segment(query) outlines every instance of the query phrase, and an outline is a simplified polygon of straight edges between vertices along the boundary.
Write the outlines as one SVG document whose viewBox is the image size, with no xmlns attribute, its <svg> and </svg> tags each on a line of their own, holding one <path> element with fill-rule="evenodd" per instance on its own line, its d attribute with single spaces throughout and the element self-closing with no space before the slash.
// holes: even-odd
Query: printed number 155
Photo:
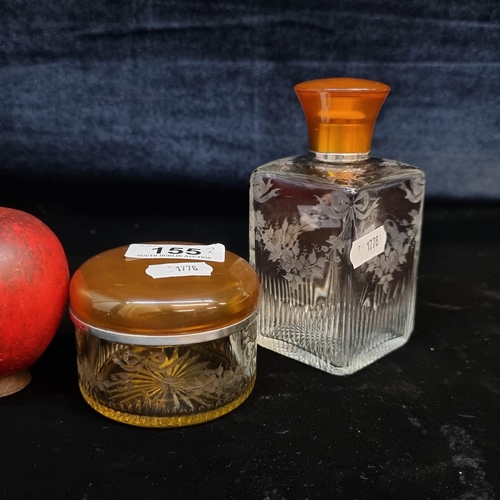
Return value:
<svg viewBox="0 0 500 500">
<path fill-rule="evenodd" d="M 187 249 L 176 247 L 167 247 L 166 253 L 173 255 L 180 255 L 184 253 L 187 255 L 197 255 L 201 254 L 201 250 L 200 250 L 196 248 L 187 248 Z M 156 252 L 157 256 L 158 255 L 162 253 L 165 247 L 161 246 L 157 247 L 151 249 Z"/>
</svg>

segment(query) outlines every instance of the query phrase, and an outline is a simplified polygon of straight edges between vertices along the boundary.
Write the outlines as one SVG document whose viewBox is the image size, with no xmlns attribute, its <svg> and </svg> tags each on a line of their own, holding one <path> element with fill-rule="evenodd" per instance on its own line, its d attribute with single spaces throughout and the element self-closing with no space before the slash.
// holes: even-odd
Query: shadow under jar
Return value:
<svg viewBox="0 0 500 500">
<path fill-rule="evenodd" d="M 251 394 L 256 378 L 256 330 L 255 315 L 258 303 L 259 283 L 255 272 L 245 259 L 225 250 L 221 244 L 207 245 L 156 242 L 119 247 L 94 256 L 82 265 L 73 276 L 70 285 L 70 314 L 76 328 L 77 358 L 80 391 L 89 405 L 105 416 L 121 422 L 144 427 L 175 427 L 197 424 L 217 418 L 237 408 Z"/>
</svg>

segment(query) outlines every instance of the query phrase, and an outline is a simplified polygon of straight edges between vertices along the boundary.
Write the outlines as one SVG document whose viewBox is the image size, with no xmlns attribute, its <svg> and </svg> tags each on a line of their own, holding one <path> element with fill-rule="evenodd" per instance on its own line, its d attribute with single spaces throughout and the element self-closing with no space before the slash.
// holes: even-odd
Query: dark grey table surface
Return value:
<svg viewBox="0 0 500 500">
<path fill-rule="evenodd" d="M 335 377 L 259 347 L 257 384 L 244 405 L 220 419 L 194 427 L 163 430 L 135 428 L 106 419 L 86 404 L 78 392 L 73 327 L 66 314 L 51 345 L 31 370 L 34 379 L 25 390 L 0 400 L 0 499 L 84 499 L 207 498 L 275 500 L 294 499 L 494 499 L 500 492 L 500 204 L 428 200 L 425 210 L 415 332 L 408 344 L 352 376 Z M 155 186 L 102 181 L 98 183 L 3 180 L 0 184 L 0 205 L 23 209 L 42 219 L 58 235 L 66 251 L 72 274 L 81 263 L 101 251 L 127 243 L 161 239 L 225 243 L 227 248 L 247 258 L 247 192 L 224 192 L 202 186 Z"/>
</svg>

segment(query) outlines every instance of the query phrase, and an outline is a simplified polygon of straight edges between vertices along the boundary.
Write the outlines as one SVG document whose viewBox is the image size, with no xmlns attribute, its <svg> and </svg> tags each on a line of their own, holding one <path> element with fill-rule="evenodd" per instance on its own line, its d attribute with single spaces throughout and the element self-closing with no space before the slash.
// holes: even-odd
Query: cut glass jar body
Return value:
<svg viewBox="0 0 500 500">
<path fill-rule="evenodd" d="M 89 259 L 73 275 L 70 286 L 70 315 L 75 325 L 79 384 L 82 395 L 90 406 L 106 417 L 128 424 L 146 427 L 173 427 L 197 424 L 217 418 L 233 410 L 245 401 L 253 389 L 256 375 L 256 356 L 257 352 L 255 315 L 260 285 L 254 270 L 244 259 L 226 250 L 221 244 L 207 245 L 155 242 L 151 244 L 135 244 L 106 251 Z"/>
<path fill-rule="evenodd" d="M 255 321 L 231 335 L 207 342 L 181 345 L 145 345 L 123 344 L 103 339 L 76 328 L 77 362 L 80 391 L 89 405 L 103 415 L 120 422 L 147 427 L 173 427 L 197 424 L 222 416 L 239 406 L 250 394 L 254 386 L 256 374 L 256 336 Z"/>
<path fill-rule="evenodd" d="M 424 189 L 424 175 L 420 169 L 395 161 L 368 157 L 368 153 L 354 154 L 322 156 L 336 161 L 324 161 L 306 156 L 290 157 L 271 162 L 256 169 L 252 175 L 250 185 L 250 261 L 258 273 L 261 284 L 261 293 L 257 331 L 260 345 L 333 374 L 342 375 L 353 373 L 402 345 L 408 340 L 414 325 L 417 269 L 422 221 Z"/>
</svg>

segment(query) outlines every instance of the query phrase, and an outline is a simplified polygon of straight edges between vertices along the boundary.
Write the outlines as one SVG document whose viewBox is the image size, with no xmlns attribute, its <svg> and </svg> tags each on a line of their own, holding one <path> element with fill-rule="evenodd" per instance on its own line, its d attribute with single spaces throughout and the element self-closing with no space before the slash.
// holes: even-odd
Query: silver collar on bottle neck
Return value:
<svg viewBox="0 0 500 500">
<path fill-rule="evenodd" d="M 370 152 L 360 153 L 322 153 L 309 150 L 308 155 L 315 160 L 332 163 L 347 163 L 368 160 Z"/>
</svg>

